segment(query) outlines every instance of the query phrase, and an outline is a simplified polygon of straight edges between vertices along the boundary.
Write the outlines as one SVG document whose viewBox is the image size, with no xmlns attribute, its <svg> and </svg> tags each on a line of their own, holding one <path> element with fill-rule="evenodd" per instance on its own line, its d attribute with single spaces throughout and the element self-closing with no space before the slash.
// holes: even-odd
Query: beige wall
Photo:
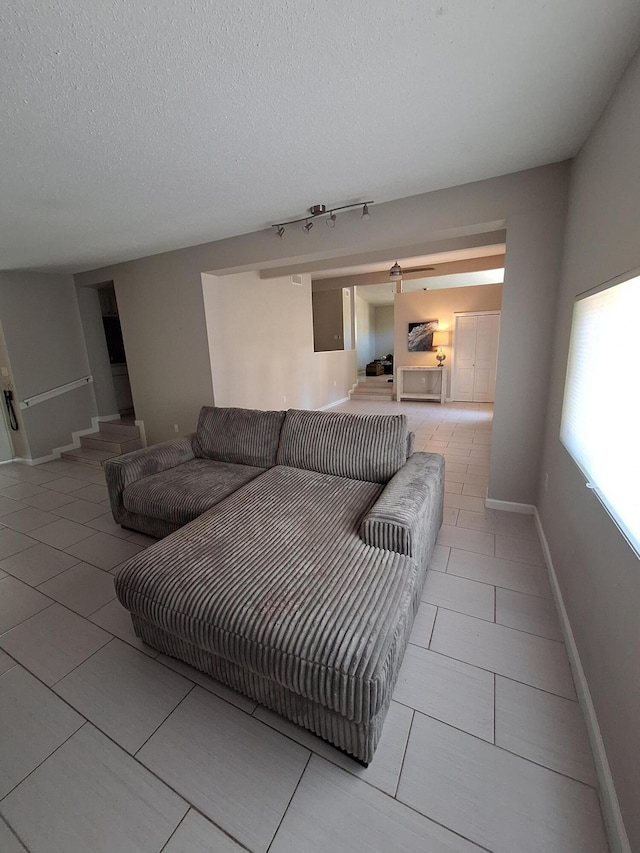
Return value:
<svg viewBox="0 0 640 853">
<path fill-rule="evenodd" d="M 502 301 L 502 284 L 482 286 L 418 291 L 396 294 L 394 303 L 395 355 L 395 363 L 399 366 L 415 366 L 420 365 L 437 366 L 436 352 L 408 352 L 407 346 L 408 324 L 429 319 L 438 319 L 440 329 L 453 332 L 455 312 L 500 310 Z M 453 361 L 453 346 L 443 348 L 446 358 L 445 365 L 451 369 Z M 453 333 L 451 337 L 453 343 Z"/>
<path fill-rule="evenodd" d="M 563 274 L 553 349 L 549 352 L 552 374 L 538 505 L 565 603 L 598 718 L 632 850 L 640 850 L 640 562 L 591 490 L 586 489 L 584 478 L 558 438 L 574 296 L 640 265 L 640 146 L 640 56 L 636 57 L 618 87 L 611 102 L 576 160 L 572 177 Z M 608 417 L 606 388 L 602 396 L 602 440 L 616 442 L 616 424 Z M 614 370 L 627 370 L 629 393 L 636 393 L 638 365 L 614 364 Z M 549 474 L 548 490 L 544 490 L 544 472 Z"/>
<path fill-rule="evenodd" d="M 78 287 L 76 291 L 89 363 L 94 380 L 94 390 L 98 415 L 102 416 L 117 415 L 118 409 L 105 334 L 99 297 L 97 287 Z"/>
<path fill-rule="evenodd" d="M 379 358 L 390 353 L 394 354 L 395 359 L 394 347 L 395 343 L 394 322 L 394 305 L 390 306 L 376 306 L 375 311 L 375 357 Z"/>
<path fill-rule="evenodd" d="M 505 291 L 503 295 L 501 353 L 506 369 L 498 372 L 494 435 L 489 494 L 494 499 L 533 503 L 536 495 L 547 386 L 547 363 L 540 356 L 548 351 L 559 270 L 559 251 L 562 244 L 569 163 L 561 163 L 376 205 L 368 222 L 345 217 L 338 229 L 315 229 L 310 236 L 291 229 L 281 241 L 269 229 L 76 275 L 77 284 L 115 282 L 137 416 L 145 420 L 149 441 L 159 441 L 173 436 L 173 423 L 179 422 L 181 432 L 194 428 L 199 407 L 212 399 L 211 369 L 202 302 L 202 271 L 219 275 L 287 266 L 293 272 L 309 272 L 316 263 L 347 256 L 365 259 L 375 253 L 395 254 L 400 247 L 405 257 L 471 234 L 483 234 L 508 226 Z"/>
<path fill-rule="evenodd" d="M 312 295 L 314 347 L 316 351 L 344 350 L 343 331 L 343 297 L 342 290 L 328 290 L 326 291 L 314 291 Z"/>
<path fill-rule="evenodd" d="M 310 275 L 303 275 L 303 286 L 293 286 L 289 276 L 262 281 L 256 271 L 221 277 L 203 274 L 202 283 L 211 357 L 211 367 L 216 405 L 263 409 L 318 408 L 345 397 L 356 380 L 356 351 L 314 352 Z"/>
</svg>

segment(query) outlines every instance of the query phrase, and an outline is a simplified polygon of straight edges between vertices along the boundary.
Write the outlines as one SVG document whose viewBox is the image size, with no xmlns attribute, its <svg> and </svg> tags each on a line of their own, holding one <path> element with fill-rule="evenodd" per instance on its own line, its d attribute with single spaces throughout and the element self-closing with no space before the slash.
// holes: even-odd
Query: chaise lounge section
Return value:
<svg viewBox="0 0 640 853">
<path fill-rule="evenodd" d="M 275 434 L 276 414 L 281 422 L 275 457 L 246 455 L 247 462 L 273 462 L 272 466 L 249 465 L 248 480 L 213 504 L 199 516 L 125 563 L 116 579 L 118 599 L 131 612 L 135 632 L 149 644 L 200 669 L 331 742 L 366 764 L 373 757 L 419 602 L 427 567 L 442 519 L 444 459 L 436 454 L 412 453 L 405 416 L 359 416 L 340 413 L 291 411 L 283 413 L 204 409 L 191 447 L 194 453 L 208 452 L 214 464 L 239 465 L 237 452 Z M 107 464 L 107 479 L 117 520 L 138 522 L 149 505 L 158 516 L 158 482 L 166 483 L 174 470 L 173 497 L 182 489 L 192 458 L 168 467 L 166 463 L 189 456 L 185 441 L 133 453 Z M 129 493 L 140 496 L 145 479 L 153 502 L 134 504 Z M 178 514 L 166 507 L 162 524 L 178 525 Z M 258 441 L 250 428 L 252 421 L 263 437 Z"/>
</svg>

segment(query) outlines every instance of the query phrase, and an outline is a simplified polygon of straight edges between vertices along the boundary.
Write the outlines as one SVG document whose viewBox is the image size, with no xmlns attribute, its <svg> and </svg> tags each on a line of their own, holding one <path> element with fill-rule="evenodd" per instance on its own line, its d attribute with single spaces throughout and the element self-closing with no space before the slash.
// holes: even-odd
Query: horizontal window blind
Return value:
<svg viewBox="0 0 640 853">
<path fill-rule="evenodd" d="M 562 442 L 584 473 L 589 487 L 593 489 L 636 552 L 640 556 L 640 275 L 582 298 L 576 302 L 574 308 L 560 435 Z"/>
</svg>

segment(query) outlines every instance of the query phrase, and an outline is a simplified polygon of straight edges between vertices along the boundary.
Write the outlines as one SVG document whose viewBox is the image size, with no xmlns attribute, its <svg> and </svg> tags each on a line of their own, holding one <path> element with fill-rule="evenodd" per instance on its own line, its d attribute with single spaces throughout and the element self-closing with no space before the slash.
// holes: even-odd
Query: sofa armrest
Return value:
<svg viewBox="0 0 640 853">
<path fill-rule="evenodd" d="M 124 490 L 133 482 L 180 465 L 195 458 L 190 435 L 181 439 L 174 440 L 139 450 L 108 460 L 104 464 L 105 476 L 113 517 L 120 524 L 126 512 L 123 501 Z"/>
<path fill-rule="evenodd" d="M 401 469 L 392 477 L 376 502 L 364 518 L 360 528 L 360 536 L 367 545 L 415 557 L 425 549 L 429 552 L 435 543 L 442 522 L 444 487 L 444 458 L 438 454 L 415 452 Z"/>
</svg>

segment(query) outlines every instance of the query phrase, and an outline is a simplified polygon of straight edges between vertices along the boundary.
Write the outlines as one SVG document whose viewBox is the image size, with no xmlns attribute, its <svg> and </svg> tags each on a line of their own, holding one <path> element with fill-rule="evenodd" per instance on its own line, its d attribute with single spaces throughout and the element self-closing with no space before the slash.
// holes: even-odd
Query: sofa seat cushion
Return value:
<svg viewBox="0 0 640 853">
<path fill-rule="evenodd" d="M 251 466 L 216 462 L 200 459 L 194 459 L 179 466 L 139 480 L 126 487 L 123 494 L 124 508 L 130 512 L 168 522 L 186 524 L 210 509 L 233 492 L 262 473 L 265 469 Z"/>
<path fill-rule="evenodd" d="M 169 633 L 358 722 L 370 720 L 383 706 L 394 683 L 410 630 L 424 569 L 410 557 L 364 544 L 358 534 L 360 522 L 382 491 L 382 485 L 278 466 L 237 491 L 220 506 L 130 559 L 122 568 L 116 580 L 117 597 L 128 610 Z"/>
</svg>

